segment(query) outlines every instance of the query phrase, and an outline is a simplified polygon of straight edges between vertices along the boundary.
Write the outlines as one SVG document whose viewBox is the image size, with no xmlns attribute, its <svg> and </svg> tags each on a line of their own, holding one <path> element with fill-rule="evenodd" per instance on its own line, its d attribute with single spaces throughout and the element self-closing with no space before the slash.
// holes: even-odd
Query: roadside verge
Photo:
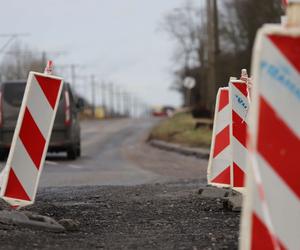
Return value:
<svg viewBox="0 0 300 250">
<path fill-rule="evenodd" d="M 187 147 L 177 144 L 166 142 L 159 140 L 150 140 L 149 143 L 152 146 L 160 149 L 169 151 L 174 152 L 188 156 L 193 156 L 202 159 L 208 159 L 209 157 L 210 150 L 205 148 L 193 148 Z"/>
</svg>

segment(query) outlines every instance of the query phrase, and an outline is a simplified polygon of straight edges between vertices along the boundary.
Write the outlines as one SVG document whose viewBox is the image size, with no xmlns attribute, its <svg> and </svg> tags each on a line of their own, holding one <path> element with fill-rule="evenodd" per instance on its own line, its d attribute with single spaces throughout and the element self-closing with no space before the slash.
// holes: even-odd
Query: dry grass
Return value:
<svg viewBox="0 0 300 250">
<path fill-rule="evenodd" d="M 196 121 L 190 113 L 179 113 L 170 118 L 164 120 L 157 125 L 151 132 L 150 139 L 154 139 L 161 140 L 169 142 L 176 143 L 192 147 L 204 147 L 209 148 L 210 146 L 212 132 L 210 128 L 206 127 L 201 127 L 196 129 Z"/>
</svg>

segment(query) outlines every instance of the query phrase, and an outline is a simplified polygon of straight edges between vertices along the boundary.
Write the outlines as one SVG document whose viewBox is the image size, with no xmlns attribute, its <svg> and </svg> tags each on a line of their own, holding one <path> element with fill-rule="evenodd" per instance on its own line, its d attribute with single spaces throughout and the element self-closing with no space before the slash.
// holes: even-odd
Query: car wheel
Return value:
<svg viewBox="0 0 300 250">
<path fill-rule="evenodd" d="M 5 161 L 8 155 L 8 154 L 7 150 L 6 150 L 2 148 L 1 150 L 0 148 L 0 161 Z"/>
<path fill-rule="evenodd" d="M 77 157 L 80 157 L 81 155 L 81 146 L 80 141 L 77 145 Z"/>
<path fill-rule="evenodd" d="M 67 158 L 71 160 L 75 160 L 77 155 L 77 151 L 76 146 L 73 145 L 71 146 L 67 149 Z"/>
</svg>

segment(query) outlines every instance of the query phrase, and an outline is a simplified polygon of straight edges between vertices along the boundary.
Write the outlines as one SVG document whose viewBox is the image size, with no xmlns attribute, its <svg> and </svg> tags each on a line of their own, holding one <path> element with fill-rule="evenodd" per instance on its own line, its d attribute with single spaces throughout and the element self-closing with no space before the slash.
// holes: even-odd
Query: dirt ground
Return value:
<svg viewBox="0 0 300 250">
<path fill-rule="evenodd" d="M 61 233 L 46 232 L 8 225 L 0 224 L 0 249 L 139 249 L 237 249 L 240 213 L 225 210 L 220 199 L 202 198 L 197 193 L 202 184 L 197 181 L 190 180 L 183 182 L 176 182 L 164 184 L 150 184 L 130 187 L 118 186 L 103 186 L 52 188 L 44 188 L 40 191 L 35 205 L 26 209 L 40 214 L 49 216 L 57 220 L 64 219 L 72 219 L 80 223 L 78 230 L 74 232 L 69 231 Z"/>
</svg>

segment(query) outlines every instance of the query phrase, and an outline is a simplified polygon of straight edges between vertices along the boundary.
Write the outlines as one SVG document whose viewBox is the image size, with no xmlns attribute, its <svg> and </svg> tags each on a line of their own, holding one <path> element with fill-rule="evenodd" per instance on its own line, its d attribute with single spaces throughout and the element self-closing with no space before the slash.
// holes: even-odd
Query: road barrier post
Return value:
<svg viewBox="0 0 300 250">
<path fill-rule="evenodd" d="M 231 124 L 230 129 L 230 133 L 232 152 L 231 184 L 232 188 L 236 189 L 240 192 L 244 186 L 244 180 L 246 171 L 248 164 L 248 150 L 246 145 L 246 141 L 247 119 L 249 109 L 248 90 L 247 86 L 246 81 L 242 80 L 233 80 L 229 82 L 230 104 L 231 111 L 230 116 L 230 120 Z"/>
<path fill-rule="evenodd" d="M 49 62 L 44 74 L 34 72 L 30 72 L 27 82 L 23 99 L 8 158 L 6 165 L 3 171 L 3 176 L 0 196 L 14 208 L 23 207 L 34 203 L 40 177 L 43 167 L 46 155 L 54 121 L 63 85 L 63 79 L 50 75 L 52 71 L 52 63 Z"/>
<path fill-rule="evenodd" d="M 249 121 L 249 129 L 250 167 L 247 173 L 246 188 L 247 192 L 244 200 L 241 229 L 240 249 L 299 249 L 300 243 L 300 185 L 299 178 L 300 174 L 299 159 L 300 137 L 300 118 L 299 114 L 300 106 L 300 18 L 300 1 L 289 1 L 287 23 L 283 25 L 265 25 L 258 32 L 254 49 L 254 55 L 252 63 L 253 79 L 254 83 Z"/>
<path fill-rule="evenodd" d="M 211 149 L 208 167 L 207 180 L 208 178 L 208 184 L 221 187 L 229 187 L 231 183 L 230 173 L 231 171 L 231 156 L 230 133 L 230 116 L 229 93 L 229 88 L 225 87 L 218 90 L 216 101 L 214 123 Z"/>
<path fill-rule="evenodd" d="M 220 187 L 230 187 L 240 192 L 242 192 L 244 185 L 244 178 L 248 164 L 248 151 L 246 147 L 246 134 L 248 114 L 250 102 L 249 99 L 249 92 L 250 84 L 247 83 L 249 79 L 245 70 L 242 70 L 242 81 L 232 77 L 229 82 L 229 87 L 219 89 L 216 100 L 216 104 L 214 124 L 211 149 L 207 175 L 208 184 Z"/>
</svg>

